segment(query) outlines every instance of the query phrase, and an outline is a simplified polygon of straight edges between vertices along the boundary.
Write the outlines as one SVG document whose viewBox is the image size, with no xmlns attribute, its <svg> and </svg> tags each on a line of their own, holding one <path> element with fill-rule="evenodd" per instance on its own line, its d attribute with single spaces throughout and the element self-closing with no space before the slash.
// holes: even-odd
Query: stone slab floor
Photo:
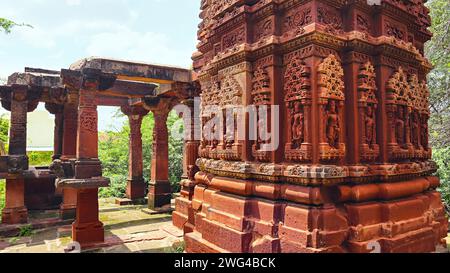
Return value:
<svg viewBox="0 0 450 273">
<path fill-rule="evenodd" d="M 100 202 L 100 220 L 105 224 L 105 243 L 83 252 L 104 253 L 165 253 L 184 252 L 182 232 L 171 225 L 171 214 L 150 215 L 142 210 L 147 206 L 128 206 L 120 207 L 114 204 L 114 200 L 110 199 L 102 199 Z M 66 224 L 58 227 L 50 227 L 34 230 L 29 226 L 25 226 L 19 229 L 23 236 L 11 237 L 0 237 L 0 253 L 64 253 L 64 251 L 71 242 L 71 226 Z M 50 217 L 56 217 L 56 212 L 49 211 L 43 214 L 35 215 L 30 212 L 30 219 Z"/>
</svg>

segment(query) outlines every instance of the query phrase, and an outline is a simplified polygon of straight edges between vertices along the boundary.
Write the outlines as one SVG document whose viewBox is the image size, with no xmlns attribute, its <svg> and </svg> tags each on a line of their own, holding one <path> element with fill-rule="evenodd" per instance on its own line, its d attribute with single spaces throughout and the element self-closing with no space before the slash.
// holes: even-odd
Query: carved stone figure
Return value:
<svg viewBox="0 0 450 273">
<path fill-rule="evenodd" d="M 376 124 L 373 106 L 368 105 L 366 112 L 365 121 L 365 128 L 366 144 L 367 144 L 371 147 L 375 144 L 375 140 Z"/>
<path fill-rule="evenodd" d="M 419 117 L 417 112 L 413 112 L 412 114 L 411 123 L 411 136 L 412 144 L 415 146 L 413 147 L 419 148 L 420 144 L 420 139 L 419 141 L 420 133 Z"/>
<path fill-rule="evenodd" d="M 328 104 L 326 124 L 326 132 L 327 140 L 331 147 L 338 148 L 340 131 L 340 123 L 339 116 L 337 112 L 336 102 L 334 100 L 330 100 L 329 104 Z"/>
<path fill-rule="evenodd" d="M 296 149 L 297 148 L 301 146 L 301 145 L 304 141 L 304 116 L 302 107 L 300 103 L 301 102 L 295 102 L 294 107 L 294 111 L 292 119 L 292 137 L 293 143 Z"/>
<path fill-rule="evenodd" d="M 406 139 L 405 130 L 405 111 L 403 107 L 398 107 L 398 111 L 396 117 L 395 125 L 396 131 L 396 140 L 399 145 L 401 145 L 405 144 L 405 137 Z"/>
</svg>

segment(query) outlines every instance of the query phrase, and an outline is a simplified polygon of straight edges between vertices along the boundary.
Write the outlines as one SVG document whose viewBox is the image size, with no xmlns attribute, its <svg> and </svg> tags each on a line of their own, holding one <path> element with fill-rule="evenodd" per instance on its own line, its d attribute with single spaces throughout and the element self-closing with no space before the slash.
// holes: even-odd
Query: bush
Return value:
<svg viewBox="0 0 450 273">
<path fill-rule="evenodd" d="M 441 180 L 441 184 L 440 191 L 445 202 L 450 205 L 450 147 L 446 147 L 446 148 L 439 149 L 435 149 L 434 151 L 433 158 L 439 166 L 438 175 L 439 176 Z"/>
<path fill-rule="evenodd" d="M 110 186 L 107 188 L 100 188 L 99 191 L 99 197 L 102 198 L 112 198 L 110 197 L 124 198 L 126 197 L 126 193 L 127 177 L 122 175 L 118 175 L 110 177 L 109 177 L 111 181 Z"/>
<path fill-rule="evenodd" d="M 52 162 L 52 160 L 53 152 L 49 151 L 51 152 L 29 152 L 27 153 L 29 158 L 29 165 L 32 166 L 49 166 Z"/>
</svg>

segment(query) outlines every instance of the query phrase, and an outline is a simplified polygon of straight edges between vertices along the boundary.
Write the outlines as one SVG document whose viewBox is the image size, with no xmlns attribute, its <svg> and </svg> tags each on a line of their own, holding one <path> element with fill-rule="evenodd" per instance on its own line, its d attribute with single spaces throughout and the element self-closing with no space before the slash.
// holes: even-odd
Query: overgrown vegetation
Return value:
<svg viewBox="0 0 450 273">
<path fill-rule="evenodd" d="M 434 67 L 433 71 L 429 74 L 428 82 L 431 95 L 430 100 L 431 111 L 430 128 L 430 140 L 434 150 L 433 158 L 438 164 L 440 168 L 438 173 L 441 179 L 442 184 L 441 191 L 446 202 L 450 205 L 450 107 L 450 1 L 446 0 L 430 0 L 427 4 L 430 10 L 432 19 L 432 26 L 430 29 L 434 35 L 431 41 L 426 44 L 426 54 L 432 63 Z"/>
</svg>

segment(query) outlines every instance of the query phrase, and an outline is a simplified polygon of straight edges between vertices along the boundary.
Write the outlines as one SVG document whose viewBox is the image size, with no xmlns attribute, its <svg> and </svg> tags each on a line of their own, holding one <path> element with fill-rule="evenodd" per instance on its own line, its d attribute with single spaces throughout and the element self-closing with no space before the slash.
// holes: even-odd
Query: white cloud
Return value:
<svg viewBox="0 0 450 273">
<path fill-rule="evenodd" d="M 124 59 L 176 65 L 188 67 L 190 64 L 189 54 L 178 50 L 171 49 L 169 40 L 166 34 L 150 32 L 143 33 L 130 30 L 131 29 L 123 28 L 113 32 L 106 32 L 94 35 L 86 49 L 88 55 L 93 56 L 99 56 L 119 58 Z M 190 47 L 186 49 L 190 51 Z"/>
</svg>

